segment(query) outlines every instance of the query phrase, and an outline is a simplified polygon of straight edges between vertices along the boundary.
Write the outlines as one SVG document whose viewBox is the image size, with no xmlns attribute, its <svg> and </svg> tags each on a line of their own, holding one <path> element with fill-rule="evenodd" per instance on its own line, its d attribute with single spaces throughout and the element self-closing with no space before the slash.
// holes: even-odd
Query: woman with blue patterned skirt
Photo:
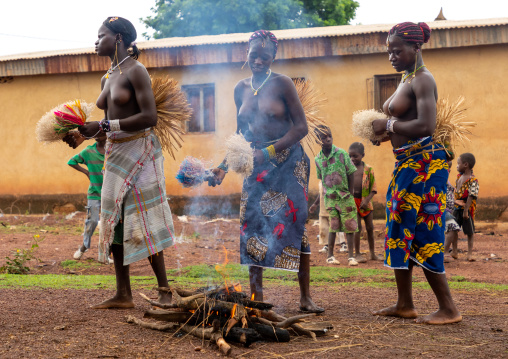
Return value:
<svg viewBox="0 0 508 359">
<path fill-rule="evenodd" d="M 387 40 L 389 59 L 396 72 L 405 71 L 396 92 L 384 103 L 383 111 L 390 116 L 388 120 L 375 120 L 372 127 L 377 136 L 387 133 L 385 140 L 391 140 L 396 161 L 392 179 L 387 192 L 386 203 L 385 265 L 394 269 L 398 292 L 398 299 L 395 305 L 372 313 L 378 315 L 417 318 L 415 322 L 430 324 L 446 324 L 461 321 L 461 316 L 453 301 L 444 272 L 443 249 L 445 224 L 442 216 L 446 206 L 446 185 L 448 177 L 446 155 L 443 145 L 434 141 L 432 137 L 436 126 L 436 112 L 437 90 L 434 78 L 424 65 L 421 50 L 422 45 L 429 40 L 431 29 L 424 23 L 415 24 L 407 22 L 396 25 L 390 30 Z M 418 319 L 412 296 L 412 269 L 415 264 L 421 266 L 439 304 L 439 309 L 435 312 Z"/>
<path fill-rule="evenodd" d="M 241 263 L 249 266 L 250 282 L 251 291 L 255 300 L 263 300 L 262 276 L 264 268 L 281 269 L 298 272 L 300 288 L 300 311 L 320 313 L 325 310 L 315 305 L 310 296 L 310 248 L 305 228 L 307 216 L 307 197 L 309 174 L 309 160 L 299 141 L 309 132 L 304 112 L 292 80 L 287 76 L 272 72 L 270 68 L 276 55 L 278 43 L 276 38 L 270 31 L 260 30 L 254 33 L 249 40 L 248 58 L 247 62 L 252 72 L 252 76 L 242 80 L 235 86 L 234 95 L 237 112 L 237 132 L 243 134 L 252 145 L 254 152 L 254 169 L 252 174 L 244 180 L 242 192 L 240 214 L 240 241 Z M 227 168 L 224 162 L 213 170 L 216 184 L 220 184 L 224 178 Z"/>
</svg>

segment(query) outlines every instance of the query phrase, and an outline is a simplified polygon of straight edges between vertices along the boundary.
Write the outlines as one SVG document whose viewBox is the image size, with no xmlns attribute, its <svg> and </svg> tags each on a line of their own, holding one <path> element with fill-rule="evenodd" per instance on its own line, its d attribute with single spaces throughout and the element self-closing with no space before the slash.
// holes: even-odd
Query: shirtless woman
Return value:
<svg viewBox="0 0 508 359">
<path fill-rule="evenodd" d="M 321 312 L 325 310 L 316 306 L 310 297 L 310 248 L 305 229 L 305 222 L 307 218 L 307 197 L 309 174 L 309 160 L 299 142 L 308 132 L 305 115 L 292 80 L 284 75 L 272 72 L 270 68 L 277 51 L 277 39 L 270 31 L 260 30 L 254 33 L 249 40 L 248 63 L 253 76 L 242 80 L 235 86 L 234 95 L 237 112 L 237 132 L 242 133 L 254 148 L 254 170 L 251 176 L 244 180 L 240 212 L 241 230 L 240 245 L 241 263 L 249 266 L 251 292 L 256 300 L 263 301 L 263 289 L 262 284 L 263 268 L 267 267 L 297 271 L 300 285 L 300 309 L 305 312 Z M 213 170 L 216 177 L 216 183 L 220 185 L 228 169 L 224 162 Z"/>
<path fill-rule="evenodd" d="M 104 111 L 105 118 L 99 122 L 91 122 L 79 128 L 81 135 L 89 138 L 106 131 L 108 138 L 106 147 L 104 179 L 101 200 L 102 205 L 99 250 L 99 259 L 105 259 L 111 250 L 113 255 L 116 275 L 117 291 L 114 297 L 92 307 L 97 309 L 134 307 L 130 284 L 129 264 L 147 257 L 156 276 L 159 287 L 168 287 L 163 255 L 163 249 L 173 244 L 173 223 L 165 192 L 163 165 L 163 159 L 159 141 L 150 129 L 157 124 L 157 113 L 149 75 L 145 67 L 136 60 L 140 53 L 134 42 L 136 38 L 136 30 L 128 20 L 118 17 L 108 17 L 99 29 L 95 49 L 99 56 L 108 56 L 111 60 L 111 67 L 101 79 L 101 92 L 96 105 Z M 78 145 L 73 136 L 66 136 L 65 141 L 72 147 Z M 171 295 L 162 293 L 158 300 L 167 303 L 171 301 Z"/>
<path fill-rule="evenodd" d="M 437 311 L 421 318 L 416 319 L 416 323 L 437 324 L 445 324 L 459 322 L 462 318 L 453 301 L 444 272 L 443 256 L 444 224 L 442 217 L 445 206 L 447 175 L 446 155 L 442 144 L 433 142 L 432 138 L 436 125 L 436 112 L 437 90 L 435 80 L 424 64 L 421 51 L 421 46 L 429 40 L 431 29 L 424 23 L 415 24 L 406 22 L 396 25 L 390 30 L 387 40 L 389 60 L 397 72 L 405 71 L 402 80 L 396 91 L 385 103 L 383 107 L 384 112 L 391 117 L 387 120 L 377 120 L 373 122 L 374 132 L 378 135 L 388 132 L 389 136 L 397 162 L 387 193 L 387 230 L 385 240 L 385 265 L 394 269 L 398 293 L 397 303 L 393 306 L 374 312 L 373 315 L 394 316 L 408 318 L 417 318 L 412 296 L 412 270 L 415 263 L 424 269 L 425 276 L 437 299 L 439 306 Z"/>
</svg>

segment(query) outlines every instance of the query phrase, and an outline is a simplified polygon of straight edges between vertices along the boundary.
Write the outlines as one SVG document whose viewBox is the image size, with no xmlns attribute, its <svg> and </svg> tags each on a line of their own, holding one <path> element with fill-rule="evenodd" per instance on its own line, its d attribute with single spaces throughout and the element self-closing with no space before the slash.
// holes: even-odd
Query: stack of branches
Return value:
<svg viewBox="0 0 508 359">
<path fill-rule="evenodd" d="M 191 291 L 175 288 L 157 288 L 157 290 L 172 293 L 174 301 L 170 304 L 165 304 L 152 300 L 142 293 L 139 294 L 149 303 L 159 309 L 151 309 L 145 312 L 144 318 L 154 318 L 159 322 L 154 322 L 143 320 L 130 316 L 126 317 L 127 322 L 136 324 L 145 328 L 164 331 L 174 330 L 175 334 L 179 332 L 183 332 L 201 339 L 206 339 L 217 346 L 222 354 L 229 355 L 232 349 L 227 341 L 241 344 L 247 347 L 252 343 L 258 341 L 265 341 L 288 342 L 291 335 L 306 336 L 316 340 L 316 336 L 325 335 L 333 326 L 326 322 L 313 323 L 308 328 L 301 322 L 314 314 L 304 314 L 287 318 L 272 311 L 273 305 L 269 303 L 249 300 L 244 292 L 235 292 L 234 287 L 220 287 L 209 291 Z"/>
<path fill-rule="evenodd" d="M 192 115 L 192 110 L 187 101 L 185 94 L 181 91 L 177 81 L 166 75 L 161 77 L 151 77 L 152 89 L 156 103 L 157 115 L 157 124 L 154 129 L 155 134 L 158 136 L 162 149 L 168 151 L 175 160 L 174 151 L 182 147 L 182 136 L 185 132 L 186 122 L 190 120 Z"/>
</svg>

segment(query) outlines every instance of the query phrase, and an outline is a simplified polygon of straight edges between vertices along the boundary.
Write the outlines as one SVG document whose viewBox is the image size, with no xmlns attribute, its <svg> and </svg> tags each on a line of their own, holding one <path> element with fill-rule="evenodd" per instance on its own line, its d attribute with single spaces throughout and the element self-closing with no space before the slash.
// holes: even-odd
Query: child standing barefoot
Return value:
<svg viewBox="0 0 508 359">
<path fill-rule="evenodd" d="M 475 261 L 472 255 L 474 236 L 474 218 L 476 207 L 476 203 L 479 191 L 479 184 L 477 179 L 474 175 L 472 170 L 475 164 L 475 158 L 473 154 L 469 153 L 465 153 L 460 155 L 457 161 L 457 170 L 459 174 L 457 178 L 455 192 L 455 205 L 454 216 L 457 222 L 462 228 L 463 232 L 468 236 L 468 250 L 467 261 Z"/>
<path fill-rule="evenodd" d="M 346 236 L 349 257 L 348 262 L 349 266 L 354 266 L 358 265 L 358 258 L 355 258 L 353 250 L 354 234 L 358 229 L 356 209 L 352 193 L 353 189 L 353 174 L 356 170 L 347 152 L 333 145 L 333 139 L 330 128 L 324 126 L 320 126 L 314 130 L 316 134 L 320 139 L 322 144 L 322 149 L 319 154 L 315 157 L 317 176 L 319 180 L 322 180 L 323 188 L 323 193 L 325 206 L 329 214 L 330 222 L 330 226 L 328 240 L 328 254 L 327 263 L 332 264 L 340 264 L 333 254 L 336 236 L 336 232 L 345 232 Z"/>
<path fill-rule="evenodd" d="M 383 257 L 375 255 L 373 228 L 373 209 L 372 198 L 377 192 L 374 174 L 372 167 L 364 163 L 363 159 L 365 155 L 363 143 L 355 142 L 349 146 L 349 155 L 353 163 L 357 169 L 354 174 L 354 188 L 353 192 L 358 214 L 358 223 L 359 231 L 354 234 L 354 241 L 356 256 L 360 257 L 360 235 L 362 228 L 361 218 L 363 218 L 367 232 L 370 256 L 368 257 L 372 260 L 383 260 Z"/>
</svg>

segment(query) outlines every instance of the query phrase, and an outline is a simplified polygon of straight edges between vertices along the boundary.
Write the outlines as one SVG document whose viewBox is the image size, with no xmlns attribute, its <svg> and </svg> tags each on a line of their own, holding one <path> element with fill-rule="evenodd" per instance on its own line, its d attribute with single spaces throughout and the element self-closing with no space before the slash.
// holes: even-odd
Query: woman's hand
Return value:
<svg viewBox="0 0 508 359">
<path fill-rule="evenodd" d="M 213 179 L 208 180 L 208 185 L 214 187 L 217 185 L 220 185 L 225 177 L 226 173 L 223 169 L 217 168 L 212 169 Z"/>
<path fill-rule="evenodd" d="M 379 140 L 371 140 L 371 143 L 376 146 L 381 146 L 379 145 L 383 142 L 389 141 L 390 139 L 390 137 L 388 135 L 384 137 Z"/>
<path fill-rule="evenodd" d="M 99 122 L 95 121 L 91 122 L 89 122 L 78 128 L 78 130 L 81 134 L 82 135 L 87 138 L 91 138 L 98 134 L 98 133 L 100 129 Z"/>
<path fill-rule="evenodd" d="M 264 157 L 263 153 L 261 150 L 257 149 L 254 152 L 254 164 L 259 165 L 263 164 L 265 160 Z"/>
<path fill-rule="evenodd" d="M 61 139 L 70 146 L 69 147 L 74 149 L 78 147 L 85 139 L 83 136 L 81 136 L 79 132 L 75 131 L 70 131 Z"/>
<path fill-rule="evenodd" d="M 377 136 L 382 135 L 385 133 L 386 133 L 386 128 L 388 120 L 389 119 L 377 119 L 372 122 L 372 127 L 375 135 Z"/>
</svg>

